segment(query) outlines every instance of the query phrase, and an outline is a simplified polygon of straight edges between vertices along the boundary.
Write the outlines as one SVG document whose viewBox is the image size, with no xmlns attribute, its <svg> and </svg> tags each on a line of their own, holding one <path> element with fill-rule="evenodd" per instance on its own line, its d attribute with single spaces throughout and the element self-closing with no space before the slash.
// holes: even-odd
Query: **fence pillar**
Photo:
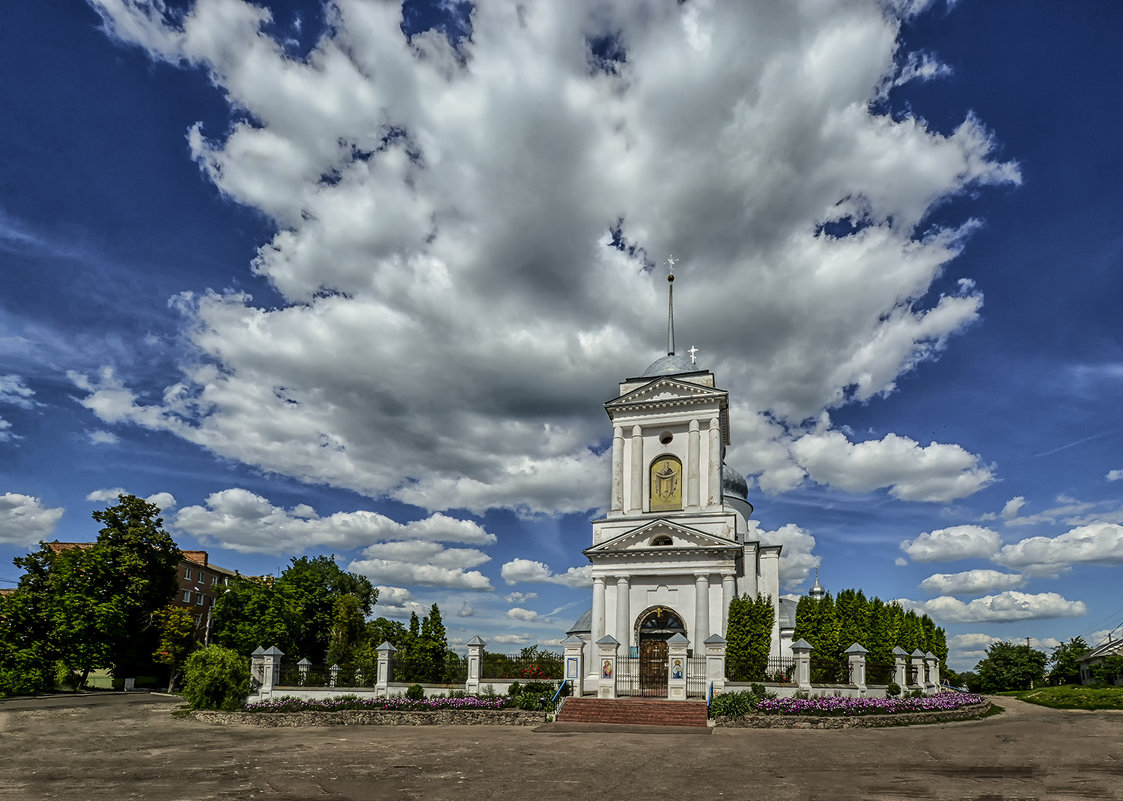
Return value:
<svg viewBox="0 0 1123 801">
<path fill-rule="evenodd" d="M 280 682 L 280 667 L 283 654 L 275 645 L 264 651 L 261 655 L 263 664 L 262 677 L 262 685 L 260 691 L 262 697 L 270 697 L 273 687 Z"/>
<path fill-rule="evenodd" d="M 388 686 L 392 678 L 392 655 L 397 650 L 389 641 L 385 641 L 376 648 L 377 658 L 375 689 L 375 696 L 384 698 L 388 697 Z"/>
<path fill-rule="evenodd" d="M 468 672 L 466 684 L 466 692 L 470 695 L 478 695 L 480 688 L 483 654 L 486 643 L 476 634 L 467 644 L 468 650 Z"/>
<path fill-rule="evenodd" d="M 668 641 L 668 699 L 675 700 L 687 700 L 687 681 L 688 661 L 687 654 L 689 646 L 689 640 L 680 632 L 676 632 Z"/>
<path fill-rule="evenodd" d="M 329 687 L 335 688 L 338 683 L 338 679 L 341 669 L 338 664 L 334 664 L 329 667 Z"/>
<path fill-rule="evenodd" d="M 939 659 L 935 654 L 930 651 L 925 654 L 925 660 L 928 666 L 928 678 L 929 692 L 933 694 L 940 691 Z"/>
<path fill-rule="evenodd" d="M 867 649 L 857 643 L 853 643 L 844 653 L 847 655 L 850 669 L 850 683 L 859 689 L 860 696 L 864 696 L 866 692 L 866 678 L 865 673 Z"/>
<path fill-rule="evenodd" d="M 896 646 L 892 651 L 894 658 L 894 675 L 893 682 L 899 685 L 903 691 L 908 687 L 906 661 L 908 654 L 903 648 Z"/>
<path fill-rule="evenodd" d="M 571 684 L 573 697 L 580 697 L 584 691 L 585 667 L 583 661 L 585 643 L 581 638 L 575 635 L 569 635 L 562 643 L 564 650 L 564 662 L 565 666 L 563 680 L 568 680 Z"/>
<path fill-rule="evenodd" d="M 704 641 L 706 648 L 707 682 L 712 684 L 714 694 L 720 694 L 724 691 L 725 675 L 726 638 L 714 633 Z"/>
<path fill-rule="evenodd" d="M 811 687 L 810 674 L 810 652 L 815 649 L 806 640 L 801 638 L 792 644 L 791 648 L 794 656 L 795 666 L 796 682 L 799 690 L 810 691 Z"/>
<path fill-rule="evenodd" d="M 914 682 L 911 689 L 924 689 L 926 676 L 926 668 L 924 660 L 924 654 L 918 647 L 911 655 L 911 663 L 915 668 Z"/>
<path fill-rule="evenodd" d="M 305 657 L 300 660 L 297 664 L 298 672 L 298 681 L 301 686 L 307 686 L 309 674 L 312 663 Z"/>
<path fill-rule="evenodd" d="M 263 683 L 264 677 L 264 656 L 265 650 L 263 646 L 259 646 L 251 653 L 251 681 L 256 687 L 260 687 Z"/>
<path fill-rule="evenodd" d="M 616 698 L 616 667 L 618 650 L 620 645 L 619 641 L 610 634 L 597 641 L 598 651 L 598 680 L 597 697 L 602 698 Z"/>
</svg>

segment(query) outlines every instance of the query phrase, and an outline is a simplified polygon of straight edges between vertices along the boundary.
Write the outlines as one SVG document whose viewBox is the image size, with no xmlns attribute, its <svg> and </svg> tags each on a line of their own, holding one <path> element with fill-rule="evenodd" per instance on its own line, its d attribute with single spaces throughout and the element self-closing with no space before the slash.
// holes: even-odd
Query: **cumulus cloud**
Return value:
<svg viewBox="0 0 1123 801">
<path fill-rule="evenodd" d="M 532 610 L 518 607 L 515 607 L 508 610 L 506 614 L 509 618 L 526 622 L 533 621 L 539 617 L 538 613 Z"/>
<path fill-rule="evenodd" d="M 758 521 L 749 519 L 746 534 L 746 541 L 758 540 L 765 545 L 782 545 L 779 568 L 781 586 L 788 589 L 794 589 L 802 586 L 808 581 L 811 571 L 820 565 L 820 558 L 812 553 L 816 542 L 812 535 L 795 524 L 787 524 L 773 531 L 764 530 Z"/>
<path fill-rule="evenodd" d="M 403 524 L 371 511 L 339 512 L 322 518 L 308 505 L 300 504 L 290 510 L 276 506 L 257 494 L 241 488 L 231 488 L 209 495 L 204 506 L 190 506 L 179 510 L 174 519 L 174 527 L 204 541 L 212 541 L 236 551 L 280 554 L 298 552 L 317 547 L 353 548 L 382 540 L 401 539 L 478 544 L 493 544 L 497 539 L 477 523 L 437 513 L 423 519 Z"/>
<path fill-rule="evenodd" d="M 87 437 L 90 443 L 95 445 L 104 444 L 112 445 L 117 443 L 121 440 L 117 435 L 109 431 L 99 429 L 87 432 Z"/>
<path fill-rule="evenodd" d="M 447 548 L 435 542 L 414 540 L 377 543 L 365 548 L 362 558 L 351 561 L 347 570 L 367 576 L 374 582 L 394 581 L 416 585 L 484 591 L 493 589 L 490 580 L 478 570 L 465 570 L 490 561 L 490 557 L 477 549 Z"/>
<path fill-rule="evenodd" d="M 974 525 L 961 525 L 923 533 L 914 539 L 902 541 L 899 547 L 915 562 L 928 562 L 951 561 L 969 558 L 985 558 L 994 557 L 1002 543 L 998 533 L 991 529 Z"/>
<path fill-rule="evenodd" d="M 1032 594 L 1011 590 L 974 599 L 967 603 L 950 596 L 941 596 L 925 602 L 918 602 L 906 599 L 896 599 L 902 606 L 925 613 L 938 622 L 952 623 L 999 622 L 1078 616 L 1086 613 L 1087 609 L 1084 601 L 1071 601 L 1054 592 Z"/>
<path fill-rule="evenodd" d="M 504 599 L 509 603 L 517 604 L 532 600 L 538 597 L 538 593 L 530 592 L 527 593 L 515 591 L 504 596 Z"/>
<path fill-rule="evenodd" d="M 1109 481 L 1115 481 L 1123 479 L 1123 469 L 1111 469 L 1106 475 L 1106 479 Z"/>
<path fill-rule="evenodd" d="M 1123 564 L 1123 525 L 1111 523 L 1097 523 L 1077 527 L 1055 537 L 1032 537 L 1004 546 L 994 559 L 999 564 L 1039 573 L 1055 573 L 1066 569 L 1074 563 L 1113 565 Z"/>
<path fill-rule="evenodd" d="M 1021 508 L 1026 504 L 1026 499 L 1022 496 L 1016 496 L 1008 501 L 1004 506 L 1001 513 L 1002 517 L 1007 520 L 1011 520 L 1017 517 Z"/>
<path fill-rule="evenodd" d="M 565 573 L 555 573 L 543 562 L 521 558 L 517 558 L 504 564 L 501 569 L 501 576 L 508 585 L 524 582 L 539 582 L 560 584 L 574 588 L 584 588 L 591 587 L 591 565 L 569 568 Z M 523 598 L 530 598 L 528 594 Z"/>
<path fill-rule="evenodd" d="M 0 544 L 13 545 L 31 545 L 50 536 L 65 511 L 62 507 L 53 508 L 45 507 L 40 499 L 32 496 L 9 492 L 0 496 Z"/>
<path fill-rule="evenodd" d="M 408 589 L 394 586 L 376 585 L 378 592 L 378 597 L 375 609 L 375 615 L 392 619 L 408 619 L 413 613 L 421 617 L 428 613 L 428 608 L 415 600 Z"/>
<path fill-rule="evenodd" d="M 933 574 L 922 581 L 920 587 L 930 595 L 970 595 L 1020 587 L 1026 581 L 1022 575 L 1005 573 L 999 571 L 984 569 L 976 569 L 952 574 Z"/>
<path fill-rule="evenodd" d="M 232 109 L 228 128 L 188 130 L 189 153 L 222 194 L 273 219 L 277 233 L 259 251 L 251 267 L 280 293 L 281 303 L 264 307 L 245 294 L 204 292 L 178 298 L 189 355 L 158 396 L 140 396 L 130 376 L 71 374 L 84 405 L 102 421 L 166 431 L 231 459 L 289 476 L 399 499 L 432 511 L 508 507 L 526 514 L 582 511 L 604 505 L 608 463 L 595 444 L 606 432 L 596 404 L 621 376 L 638 373 L 661 350 L 649 327 L 665 300 L 649 269 L 668 252 L 688 254 L 690 280 L 680 283 L 679 314 L 708 346 L 707 361 L 739 399 L 733 431 L 745 431 L 747 466 L 767 491 L 784 491 L 808 477 L 854 491 L 883 488 L 905 501 L 961 498 L 992 480 L 991 470 L 956 444 L 920 444 L 895 435 L 853 444 L 838 432 L 802 428 L 825 410 L 892 392 L 902 374 L 935 357 L 951 337 L 979 318 L 981 297 L 969 282 L 939 297 L 932 286 L 975 225 L 964 218 L 944 228 L 923 222 L 944 199 L 986 186 L 1020 181 L 1017 166 L 994 159 L 995 142 L 983 122 L 968 114 L 956 127 L 937 131 L 915 115 L 877 111 L 889 84 L 938 77 L 945 69 L 934 56 L 900 47 L 901 8 L 873 0 L 825 6 L 808 15 L 795 4 L 481 3 L 473 10 L 470 35 L 455 48 L 436 30 L 405 37 L 399 6 L 347 0 L 324 4 L 331 23 L 306 58 L 293 58 L 270 32 L 268 10 L 241 0 L 205 0 L 184 11 L 126 0 L 93 0 L 109 34 L 175 66 L 205 71 Z M 598 59 L 590 42 L 609 36 L 621 52 L 618 62 Z M 745 287 L 754 292 L 714 292 L 715 287 Z M 772 426 L 750 418 L 765 411 Z"/>
</svg>

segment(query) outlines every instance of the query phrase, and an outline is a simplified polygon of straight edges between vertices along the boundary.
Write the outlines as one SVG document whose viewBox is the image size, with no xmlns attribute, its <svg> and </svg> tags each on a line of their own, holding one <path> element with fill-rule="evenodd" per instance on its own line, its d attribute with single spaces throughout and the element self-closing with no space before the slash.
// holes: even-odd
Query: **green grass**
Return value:
<svg viewBox="0 0 1123 801">
<path fill-rule="evenodd" d="M 1058 709 L 1077 709 L 1088 710 L 1123 709 L 1123 687 L 1089 687 L 1073 685 L 1051 687 L 1044 687 L 1031 690 L 1001 692 L 997 695 L 1013 697 L 1027 702 Z"/>
</svg>

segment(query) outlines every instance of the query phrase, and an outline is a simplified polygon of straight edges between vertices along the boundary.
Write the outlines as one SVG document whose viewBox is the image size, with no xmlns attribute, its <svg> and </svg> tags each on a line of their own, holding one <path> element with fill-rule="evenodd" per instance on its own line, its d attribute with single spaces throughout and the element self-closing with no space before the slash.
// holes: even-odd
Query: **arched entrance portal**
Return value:
<svg viewBox="0 0 1123 801">
<path fill-rule="evenodd" d="M 685 626 L 676 612 L 666 606 L 656 606 L 646 611 L 637 618 L 636 641 L 638 646 L 640 687 L 642 695 L 666 696 L 668 683 L 668 640 L 676 633 L 686 635 Z"/>
</svg>

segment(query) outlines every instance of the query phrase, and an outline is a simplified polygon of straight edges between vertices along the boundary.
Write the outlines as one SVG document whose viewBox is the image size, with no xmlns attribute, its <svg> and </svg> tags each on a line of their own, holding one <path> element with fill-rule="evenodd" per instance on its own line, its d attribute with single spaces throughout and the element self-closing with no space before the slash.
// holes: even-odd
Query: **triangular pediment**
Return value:
<svg viewBox="0 0 1123 801">
<path fill-rule="evenodd" d="M 585 554 L 590 555 L 638 551 L 653 552 L 678 549 L 736 549 L 742 546 L 731 540 L 713 535 L 692 527 L 682 525 L 666 519 L 657 519 L 623 533 L 585 550 Z M 669 537 L 670 544 L 653 544 L 664 540 Z"/>
<path fill-rule="evenodd" d="M 667 377 L 661 377 L 622 395 L 606 403 L 606 408 L 646 403 L 682 401 L 700 401 L 709 400 L 722 401 L 727 398 L 727 391 L 703 386 Z"/>
</svg>

